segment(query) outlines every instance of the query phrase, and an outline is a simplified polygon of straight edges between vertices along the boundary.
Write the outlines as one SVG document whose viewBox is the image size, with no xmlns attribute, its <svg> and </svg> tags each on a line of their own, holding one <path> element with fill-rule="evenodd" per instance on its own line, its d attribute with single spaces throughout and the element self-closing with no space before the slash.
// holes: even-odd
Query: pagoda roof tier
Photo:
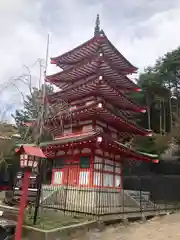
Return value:
<svg viewBox="0 0 180 240">
<path fill-rule="evenodd" d="M 51 58 L 51 62 L 64 69 L 65 69 L 80 62 L 91 55 L 93 55 L 97 52 L 101 51 L 110 59 L 111 59 L 113 65 L 117 67 L 120 70 L 122 70 L 127 73 L 132 73 L 134 72 L 138 69 L 132 65 L 115 47 L 108 39 L 104 32 L 102 30 L 100 33 L 89 40 L 83 44 L 82 44 L 75 48 L 57 57 Z"/>
<path fill-rule="evenodd" d="M 52 157 L 54 152 L 55 151 L 60 150 L 71 149 L 73 152 L 73 147 L 78 147 L 88 146 L 88 145 L 92 147 L 101 149 L 105 151 L 109 151 L 113 152 L 114 155 L 119 154 L 121 158 L 136 159 L 136 160 L 149 161 L 154 161 L 151 157 L 147 155 L 130 148 L 125 145 L 115 141 L 107 135 L 100 132 L 92 131 L 80 134 L 76 134 L 72 136 L 68 136 L 59 138 L 58 140 L 53 140 L 55 141 L 41 143 L 40 146 L 44 152 L 44 154 L 48 157 Z"/>
<path fill-rule="evenodd" d="M 61 120 L 66 121 L 64 122 L 69 121 L 86 120 L 93 119 L 99 120 L 105 122 L 111 126 L 115 128 L 120 132 L 126 132 L 128 136 L 128 134 L 138 135 L 145 136 L 151 136 L 152 134 L 151 130 L 142 129 L 132 122 L 129 121 L 125 118 L 120 117 L 115 115 L 111 110 L 107 108 L 105 104 L 104 104 L 99 101 L 96 102 L 91 104 L 87 106 L 80 107 L 76 109 L 72 110 L 71 114 L 70 114 L 66 112 L 49 119 L 44 120 L 44 124 L 47 128 L 51 129 L 52 132 L 56 132 L 56 128 L 59 128 L 59 124 L 62 124 Z"/>
<path fill-rule="evenodd" d="M 130 118 L 134 117 L 137 113 L 135 113 L 129 110 L 125 109 L 117 108 L 117 105 L 113 103 L 113 106 L 110 102 L 110 101 L 99 95 L 98 96 L 96 95 L 97 96 L 84 97 L 77 100 L 71 102 L 70 112 L 73 109 L 78 108 L 84 106 L 86 106 L 92 103 L 99 102 L 106 104 L 107 108 L 113 109 L 111 110 L 114 111 L 116 115 L 121 116 L 126 118 Z"/>
<path fill-rule="evenodd" d="M 81 65 L 77 64 L 73 68 L 65 70 L 55 74 L 46 77 L 46 81 L 54 84 L 62 89 L 64 89 L 68 87 L 79 80 L 84 81 L 87 77 L 91 77 L 91 75 L 101 75 L 111 82 L 119 88 L 124 91 L 138 91 L 140 90 L 135 83 L 128 78 L 128 77 L 123 74 L 113 65 L 111 60 L 109 60 L 104 56 L 100 56 L 96 54 L 97 55 L 94 55 L 89 59 L 83 61 Z"/>
<path fill-rule="evenodd" d="M 96 74 L 95 76 L 90 78 L 85 81 L 80 81 L 73 85 L 68 88 L 68 89 L 54 93 L 48 96 L 47 95 L 48 103 L 53 104 L 59 101 L 59 99 L 69 102 L 71 102 L 84 97 L 93 96 L 102 97 L 107 101 L 111 102 L 115 107 L 135 112 L 143 112 L 147 111 L 131 100 L 120 91 L 119 92 L 118 88 L 104 78 L 100 80 L 98 76 Z"/>
<path fill-rule="evenodd" d="M 99 132 L 93 131 L 89 131 L 89 132 L 74 134 L 70 135 L 66 135 L 61 137 L 56 138 L 56 140 L 48 141 L 49 142 L 44 142 L 40 143 L 40 146 L 41 148 L 48 145 L 65 144 L 81 141 L 85 141 L 91 138 L 96 137 L 99 135 Z"/>
</svg>

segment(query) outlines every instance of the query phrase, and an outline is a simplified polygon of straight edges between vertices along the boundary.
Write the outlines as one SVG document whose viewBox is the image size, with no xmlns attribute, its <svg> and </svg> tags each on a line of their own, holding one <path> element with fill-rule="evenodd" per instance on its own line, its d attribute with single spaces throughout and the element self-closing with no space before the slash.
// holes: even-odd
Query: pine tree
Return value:
<svg viewBox="0 0 180 240">
<path fill-rule="evenodd" d="M 14 119 L 19 132 L 21 136 L 21 140 L 26 143 L 33 143 L 37 140 L 39 132 L 39 128 L 38 124 L 40 124 L 39 120 L 42 118 L 42 112 L 43 110 L 46 115 L 49 111 L 49 107 L 46 103 L 43 107 L 42 94 L 42 87 L 40 90 L 36 88 L 32 88 L 31 94 L 27 95 L 24 102 L 24 109 L 18 110 L 17 109 L 15 113 L 13 116 Z M 47 95 L 53 92 L 53 89 L 49 86 L 45 86 Z M 49 136 L 46 131 L 42 137 L 40 138 L 49 138 Z M 35 121 L 36 125 L 32 127 L 30 125 L 31 121 L 32 122 Z"/>
</svg>

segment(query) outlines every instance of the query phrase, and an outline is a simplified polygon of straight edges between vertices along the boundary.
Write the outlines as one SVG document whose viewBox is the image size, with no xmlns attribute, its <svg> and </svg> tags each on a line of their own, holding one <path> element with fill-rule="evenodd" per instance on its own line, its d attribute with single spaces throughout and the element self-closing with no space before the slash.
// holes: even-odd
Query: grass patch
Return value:
<svg viewBox="0 0 180 240">
<path fill-rule="evenodd" d="M 89 218 L 82 216 L 74 216 L 66 215 L 62 212 L 58 211 L 60 212 L 45 211 L 47 212 L 41 212 L 39 215 L 36 225 L 33 225 L 33 218 L 32 214 L 26 214 L 25 221 L 25 223 L 26 225 L 36 227 L 45 230 L 49 230 L 62 227 L 80 223 L 86 222 L 89 220 L 93 220 Z M 34 212 L 33 210 L 32 213 Z"/>
</svg>

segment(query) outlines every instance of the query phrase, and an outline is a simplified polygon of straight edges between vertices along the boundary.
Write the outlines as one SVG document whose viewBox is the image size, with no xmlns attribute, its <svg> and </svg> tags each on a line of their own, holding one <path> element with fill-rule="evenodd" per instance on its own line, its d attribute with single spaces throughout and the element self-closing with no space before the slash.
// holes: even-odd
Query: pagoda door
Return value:
<svg viewBox="0 0 180 240">
<path fill-rule="evenodd" d="M 64 169 L 64 180 L 63 178 L 64 185 L 74 186 L 78 185 L 79 175 L 79 170 L 78 163 L 70 161 L 68 161 Z"/>
</svg>

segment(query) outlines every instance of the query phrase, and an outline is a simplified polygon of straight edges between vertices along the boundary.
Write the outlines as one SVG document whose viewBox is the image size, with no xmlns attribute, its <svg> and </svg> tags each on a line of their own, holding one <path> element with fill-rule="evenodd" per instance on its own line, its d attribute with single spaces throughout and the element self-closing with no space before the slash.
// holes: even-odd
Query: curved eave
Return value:
<svg viewBox="0 0 180 240">
<path fill-rule="evenodd" d="M 64 91 L 66 91 L 82 84 L 83 84 L 82 81 L 85 83 L 87 78 L 89 80 L 90 77 L 96 75 L 97 77 L 97 74 L 91 74 L 91 75 L 86 77 L 80 78 L 72 82 L 73 81 L 57 81 L 52 79 L 54 78 L 47 79 L 46 77 L 45 81 L 50 83 L 53 84 L 60 89 L 62 89 L 61 92 Z M 110 78 L 105 76 L 105 80 L 106 78 L 108 82 L 114 82 L 114 85 L 122 91 L 127 93 L 128 92 L 141 92 L 142 90 L 136 84 L 132 82 L 132 87 L 130 83 L 129 86 L 118 82 L 120 80 L 115 79 L 112 77 Z M 124 76 L 123 77 L 126 82 L 131 81 L 128 77 Z M 50 94 L 49 96 L 53 95 L 54 94 Z M 78 83 L 80 82 L 80 84 Z"/>
<path fill-rule="evenodd" d="M 113 148 L 116 149 L 120 150 L 122 152 L 123 149 L 124 154 L 125 155 L 121 157 L 127 157 L 127 159 L 131 159 L 130 158 L 134 160 L 148 161 L 152 162 L 152 158 L 148 156 L 146 156 L 142 154 L 134 149 L 128 147 L 123 144 L 120 143 L 116 141 L 112 141 L 112 142 L 109 141 L 108 145 Z M 107 144 L 106 142 L 105 144 Z M 103 145 L 103 142 L 102 143 Z"/>
<path fill-rule="evenodd" d="M 141 152 L 139 153 L 148 158 L 151 158 L 153 163 L 157 163 L 155 164 L 159 163 L 159 158 L 157 154 L 151 154 L 143 152 Z"/>
<path fill-rule="evenodd" d="M 126 59 L 114 45 L 113 45 L 104 32 L 103 30 L 103 33 L 107 42 L 114 51 L 116 54 L 117 52 L 118 57 L 119 55 L 120 57 L 121 58 L 129 65 L 132 70 L 132 73 L 136 73 L 138 69 L 139 68 L 137 68 Z"/>
<path fill-rule="evenodd" d="M 55 74 L 54 74 L 47 76 L 46 77 L 46 81 L 56 84 L 54 83 L 58 82 L 72 82 L 79 79 L 87 77 L 92 74 L 95 74 L 95 70 L 96 71 L 99 64 L 100 57 L 96 55 L 94 55 L 90 58 L 86 59 L 79 65 L 74 65 L 74 67 L 69 69 L 66 69 Z M 94 69 L 94 73 L 93 71 Z"/>
<path fill-rule="evenodd" d="M 65 120 L 70 118 L 74 120 L 79 119 L 91 119 L 95 117 L 97 119 L 102 120 L 100 121 L 105 121 L 115 126 L 119 131 L 124 132 L 132 133 L 132 134 L 144 136 L 152 136 L 152 131 L 147 130 L 139 127 L 132 123 L 127 120 L 121 118 L 114 115 L 114 113 L 109 110 L 104 106 L 100 103 L 98 105 L 97 102 L 88 106 L 79 108 L 72 111 L 70 116 L 66 114 L 59 116 L 46 120 L 45 121 L 44 123 L 47 127 L 51 125 L 54 121 L 58 121 L 58 119 L 62 118 Z"/>
<path fill-rule="evenodd" d="M 51 57 L 51 60 L 54 61 L 58 61 L 63 58 L 67 55 L 73 54 L 73 52 L 78 51 L 82 48 L 87 46 L 88 45 L 92 42 L 96 40 L 97 37 L 94 37 L 90 39 L 82 44 L 81 44 L 78 46 L 66 52 L 59 56 L 55 57 Z"/>
<path fill-rule="evenodd" d="M 93 147 L 101 149 L 105 151 L 109 151 L 113 152 L 114 156 L 119 154 L 120 158 L 119 159 L 121 162 L 121 158 L 125 158 L 129 159 L 130 158 L 134 160 L 147 161 L 152 161 L 152 158 L 145 156 L 139 152 L 124 145 L 118 142 L 114 141 L 106 135 L 105 135 L 100 132 L 91 131 L 84 134 L 74 135 L 59 138 L 59 140 L 57 140 L 49 142 L 41 143 L 41 150 L 42 148 L 47 157 L 48 156 L 48 152 L 51 157 L 51 152 L 56 151 L 59 149 L 63 150 L 69 148 L 70 146 L 73 147 L 82 147 L 88 144 L 92 146 Z"/>
<path fill-rule="evenodd" d="M 128 73 L 132 73 L 137 72 L 137 68 L 130 63 L 115 47 L 108 39 L 106 35 L 105 35 L 103 31 L 101 31 L 99 35 L 100 36 L 95 36 L 86 42 L 71 50 L 57 57 L 55 57 L 51 58 L 52 65 L 53 64 L 55 64 L 63 68 L 67 68 L 68 65 L 74 65 L 77 63 L 78 63 L 88 56 L 89 56 L 89 51 L 86 52 L 88 53 L 85 53 L 86 49 L 82 49 L 87 47 L 91 48 L 91 53 L 96 47 L 96 51 L 98 50 L 98 46 L 102 44 L 103 44 L 108 47 L 109 46 L 110 51 L 119 58 L 119 61 L 121 59 L 124 64 L 125 66 L 126 64 L 126 72 Z M 76 56 L 77 57 L 79 51 L 79 54 L 81 51 L 82 56 L 77 58 L 77 60 L 74 60 Z M 96 46 L 90 46 L 91 44 L 96 43 Z M 114 61 L 115 59 L 116 57 L 114 57 Z"/>
<path fill-rule="evenodd" d="M 137 88 L 136 84 L 131 81 L 128 77 L 124 75 L 124 72 L 122 75 L 123 69 L 123 67 L 121 70 L 114 66 L 110 61 L 105 55 L 101 56 L 95 54 L 91 57 L 83 61 L 80 65 L 78 64 L 73 66 L 73 68 L 67 69 L 66 69 L 55 74 L 50 75 L 46 77 L 46 81 L 49 82 L 56 84 L 64 82 L 68 82 L 73 83 L 78 80 L 84 78 L 88 77 L 93 74 L 95 74 L 100 70 L 106 77 L 106 74 L 111 74 L 112 77 L 117 78 L 118 75 L 120 80 L 121 77 L 123 79 L 124 77 L 124 81 L 129 83 L 130 87 L 132 84 L 132 88 L 136 89 Z"/>
<path fill-rule="evenodd" d="M 63 136 L 55 140 L 47 142 L 44 142 L 40 143 L 40 147 L 42 148 L 47 146 L 52 147 L 50 146 L 55 146 L 67 144 L 67 145 L 77 143 L 75 142 L 87 141 L 85 140 L 90 140 L 99 135 L 101 133 L 99 132 L 93 131 L 89 131 L 89 132 L 77 134 L 74 134 Z"/>
<path fill-rule="evenodd" d="M 82 84 L 87 82 L 88 80 L 94 78 L 92 79 L 98 78 L 98 74 L 96 73 L 89 74 L 89 76 L 77 78 L 71 81 L 59 80 L 55 78 L 57 78 L 59 73 L 56 74 L 47 76 L 45 80 L 45 81 L 55 85 L 57 87 L 61 89 L 66 91 L 70 89 L 74 88 Z M 137 85 L 137 84 L 130 80 L 127 76 L 123 75 L 119 75 L 119 77 L 107 76 L 105 75 L 107 74 L 103 74 L 105 79 L 109 82 L 111 82 L 118 88 L 122 91 L 127 92 L 141 92 L 141 90 Z M 124 84 L 123 82 L 124 80 Z"/>
<path fill-rule="evenodd" d="M 97 77 L 93 77 L 95 78 L 90 78 L 85 81 L 82 81 L 78 83 L 73 85 L 67 89 L 59 92 L 53 93 L 54 94 L 48 96 L 48 100 L 51 104 L 55 103 L 60 99 L 62 99 L 69 102 L 74 101 L 80 98 L 86 97 L 91 95 L 102 96 L 120 108 L 124 109 L 128 109 L 129 111 L 140 112 L 144 113 L 146 110 L 140 106 L 135 103 L 121 92 L 121 91 L 118 90 L 116 86 L 114 86 L 104 79 L 102 80 L 102 84 L 97 85 L 96 80 L 97 82 Z"/>
</svg>

